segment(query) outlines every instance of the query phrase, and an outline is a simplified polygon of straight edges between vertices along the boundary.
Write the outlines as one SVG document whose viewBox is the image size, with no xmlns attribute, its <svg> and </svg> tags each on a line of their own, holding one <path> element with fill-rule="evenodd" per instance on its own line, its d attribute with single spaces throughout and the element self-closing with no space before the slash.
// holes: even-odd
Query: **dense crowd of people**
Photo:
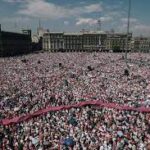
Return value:
<svg viewBox="0 0 150 150">
<path fill-rule="evenodd" d="M 50 106 L 58 106 L 75 104 L 83 101 L 92 100 L 98 100 L 107 103 L 114 103 L 136 107 L 141 107 L 150 108 L 150 66 L 140 63 L 130 63 L 126 64 L 122 54 L 104 53 L 48 53 L 44 53 L 36 54 L 32 54 L 20 57 L 0 58 L 0 120 L 11 118 L 18 116 L 22 116 Z M 114 109 L 104 108 L 93 106 L 87 106 L 82 108 L 74 108 L 67 110 L 54 112 L 50 112 L 16 124 L 4 125 L 0 124 L 0 148 L 3 150 L 55 150 L 71 149 L 76 150 L 133 150 L 150 150 L 150 113 L 144 113 L 133 111 L 123 111 Z M 146 54 L 141 54 L 133 53 L 128 56 L 130 60 L 150 62 L 150 56 Z"/>
</svg>

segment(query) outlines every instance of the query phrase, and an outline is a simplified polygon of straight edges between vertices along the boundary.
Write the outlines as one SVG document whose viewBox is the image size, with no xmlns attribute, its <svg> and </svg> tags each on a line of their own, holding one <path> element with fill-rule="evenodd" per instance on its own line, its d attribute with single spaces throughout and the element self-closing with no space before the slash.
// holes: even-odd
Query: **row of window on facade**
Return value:
<svg viewBox="0 0 150 150">
<path fill-rule="evenodd" d="M 113 35 L 101 34 L 94 34 L 88 35 L 84 34 L 80 35 L 74 35 L 68 34 L 70 35 L 61 34 L 61 36 L 56 33 L 56 35 L 51 33 L 47 34 L 43 37 L 43 48 L 47 47 L 46 49 L 56 49 L 60 47 L 59 44 L 61 41 L 64 45 L 64 49 L 68 47 L 72 47 L 70 48 L 77 46 L 76 47 L 78 46 L 82 48 L 84 48 L 83 44 L 84 45 L 89 45 L 89 47 L 93 48 L 93 44 L 95 48 L 98 46 L 103 46 L 103 48 L 110 48 L 110 49 L 114 46 L 118 46 L 118 45 L 122 48 L 124 48 L 126 44 L 127 38 L 124 38 L 128 36 L 127 35 L 121 34 L 115 34 L 118 36 Z M 57 37 L 61 37 L 60 39 Z M 73 46 L 74 44 L 75 46 Z M 132 35 L 131 36 L 132 38 Z"/>
</svg>

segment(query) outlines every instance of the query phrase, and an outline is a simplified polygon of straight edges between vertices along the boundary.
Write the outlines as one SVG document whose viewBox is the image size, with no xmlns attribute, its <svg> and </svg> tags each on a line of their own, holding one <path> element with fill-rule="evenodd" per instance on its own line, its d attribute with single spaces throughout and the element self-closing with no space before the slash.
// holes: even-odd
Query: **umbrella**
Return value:
<svg viewBox="0 0 150 150">
<path fill-rule="evenodd" d="M 18 112 L 20 108 L 19 107 L 15 107 L 14 109 L 15 113 L 17 110 Z"/>
<path fill-rule="evenodd" d="M 69 137 L 65 139 L 63 144 L 67 146 L 70 146 L 71 147 L 75 145 L 75 144 L 74 140 L 70 137 Z"/>
<path fill-rule="evenodd" d="M 85 101 L 85 99 L 84 98 L 80 98 L 79 101 Z"/>
<path fill-rule="evenodd" d="M 122 131 L 118 131 L 117 134 L 120 138 L 121 137 L 123 136 L 123 132 Z"/>
<path fill-rule="evenodd" d="M 93 138 L 92 136 L 91 141 L 95 143 L 96 141 L 94 137 Z"/>
<path fill-rule="evenodd" d="M 78 124 L 75 118 L 71 117 L 71 119 L 69 121 L 70 124 L 74 126 L 78 126 L 76 125 Z"/>
<path fill-rule="evenodd" d="M 37 138 L 32 138 L 32 143 L 35 145 L 37 145 L 39 141 Z"/>
</svg>

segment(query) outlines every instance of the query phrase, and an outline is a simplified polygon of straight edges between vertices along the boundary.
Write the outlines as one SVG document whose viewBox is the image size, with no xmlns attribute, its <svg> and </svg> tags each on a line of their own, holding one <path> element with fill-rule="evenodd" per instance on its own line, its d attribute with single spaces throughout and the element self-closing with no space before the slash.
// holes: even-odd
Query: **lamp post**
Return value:
<svg viewBox="0 0 150 150">
<path fill-rule="evenodd" d="M 127 55 L 129 48 L 129 34 L 130 26 L 130 22 L 131 8 L 131 0 L 129 0 L 128 5 L 129 5 L 128 8 L 128 16 L 127 29 L 127 41 L 126 46 L 125 57 L 126 65 L 127 63 Z"/>
</svg>

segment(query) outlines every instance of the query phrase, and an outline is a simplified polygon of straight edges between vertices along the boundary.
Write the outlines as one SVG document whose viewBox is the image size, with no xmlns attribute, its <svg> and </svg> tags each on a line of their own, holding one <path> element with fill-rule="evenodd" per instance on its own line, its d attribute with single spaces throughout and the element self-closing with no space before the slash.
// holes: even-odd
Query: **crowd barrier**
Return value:
<svg viewBox="0 0 150 150">
<path fill-rule="evenodd" d="M 142 107 L 144 106 L 140 107 L 131 107 L 126 105 L 122 105 L 114 103 L 105 103 L 101 101 L 97 100 L 93 101 L 93 100 L 89 101 L 86 101 L 75 104 L 64 106 L 57 106 L 53 107 L 51 106 L 44 109 L 39 110 L 31 114 L 28 114 L 24 116 L 19 116 L 12 118 L 8 119 L 4 119 L 0 121 L 0 124 L 3 125 L 9 125 L 19 123 L 25 121 L 26 121 L 33 118 L 34 117 L 36 117 L 47 113 L 48 112 L 55 111 L 68 110 L 72 108 L 76 108 L 83 107 L 88 105 L 92 105 L 97 106 L 103 108 L 103 107 L 106 108 L 110 108 L 118 110 L 121 110 L 126 111 L 124 110 L 131 111 L 135 111 L 145 113 L 150 113 L 150 108 Z"/>
</svg>

